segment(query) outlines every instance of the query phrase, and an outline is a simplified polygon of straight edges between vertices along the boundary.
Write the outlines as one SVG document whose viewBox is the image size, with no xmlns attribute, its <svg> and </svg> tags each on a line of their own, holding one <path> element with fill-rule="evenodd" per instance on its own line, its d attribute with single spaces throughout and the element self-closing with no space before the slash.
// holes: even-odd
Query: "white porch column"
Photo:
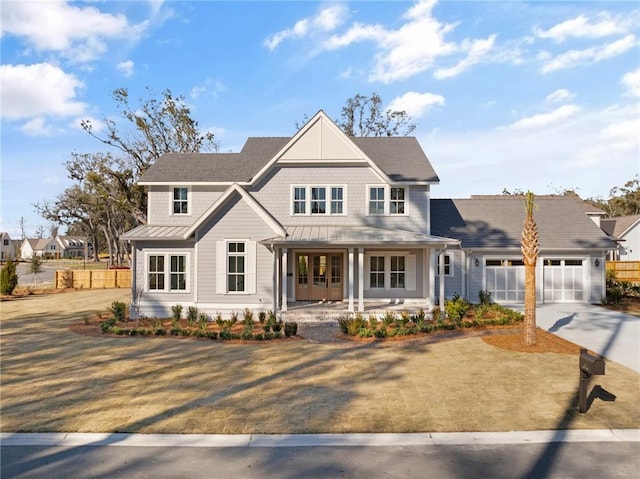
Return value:
<svg viewBox="0 0 640 479">
<path fill-rule="evenodd" d="M 435 278 L 436 262 L 436 258 L 434 250 L 430 250 L 429 259 L 429 282 L 428 289 L 429 287 L 428 293 L 430 302 L 432 306 L 435 305 Z"/>
<path fill-rule="evenodd" d="M 273 285 L 272 296 L 272 300 L 273 306 L 272 311 L 277 313 L 278 309 L 279 283 L 279 274 L 278 263 L 279 251 L 274 245 L 272 254 L 273 256 L 273 266 L 272 281 Z"/>
<path fill-rule="evenodd" d="M 287 247 L 282 248 L 281 271 L 281 311 L 286 312 L 287 310 L 287 270 L 288 260 Z"/>
<path fill-rule="evenodd" d="M 444 269 L 445 271 L 444 264 L 444 249 L 440 251 L 439 256 L 439 302 L 440 308 L 442 309 L 444 308 L 445 294 Z"/>
<path fill-rule="evenodd" d="M 348 250 L 348 265 L 349 269 L 348 288 L 349 301 L 348 304 L 348 311 L 353 313 L 354 309 L 354 248 L 350 247 Z"/>
<path fill-rule="evenodd" d="M 358 307 L 358 311 L 363 312 L 364 310 L 364 248 L 360 247 L 358 250 Z"/>
</svg>

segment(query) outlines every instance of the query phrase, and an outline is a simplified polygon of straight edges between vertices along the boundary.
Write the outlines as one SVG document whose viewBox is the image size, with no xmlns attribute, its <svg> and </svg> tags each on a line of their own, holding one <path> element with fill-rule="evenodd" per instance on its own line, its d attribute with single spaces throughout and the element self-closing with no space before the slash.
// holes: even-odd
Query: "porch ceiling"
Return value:
<svg viewBox="0 0 640 479">
<path fill-rule="evenodd" d="M 459 245 L 459 241 L 454 239 L 400 230 L 392 230 L 374 227 L 364 226 L 305 225 L 286 227 L 287 237 L 275 237 L 261 241 L 266 244 L 294 246 L 292 245 L 343 245 L 379 245 L 383 244 L 396 245 L 415 245 L 428 246 Z"/>
</svg>

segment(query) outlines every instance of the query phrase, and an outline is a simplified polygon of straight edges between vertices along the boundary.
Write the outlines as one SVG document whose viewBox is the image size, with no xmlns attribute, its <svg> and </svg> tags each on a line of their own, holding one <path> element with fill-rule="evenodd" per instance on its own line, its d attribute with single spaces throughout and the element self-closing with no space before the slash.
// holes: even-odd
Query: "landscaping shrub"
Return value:
<svg viewBox="0 0 640 479">
<path fill-rule="evenodd" d="M 445 310 L 449 318 L 458 324 L 468 311 L 470 304 L 463 298 L 459 294 L 455 293 L 451 300 L 445 300 Z"/>
<path fill-rule="evenodd" d="M 488 305 L 492 304 L 491 294 L 489 291 L 485 290 L 480 290 L 478 293 L 478 297 L 480 305 Z"/>
<path fill-rule="evenodd" d="M 13 260 L 9 259 L 0 272 L 0 290 L 1 294 L 6 295 L 11 295 L 17 286 L 18 284 L 17 264 Z"/>
<path fill-rule="evenodd" d="M 124 321 L 126 312 L 126 303 L 119 301 L 113 301 L 110 307 L 110 311 L 113 315 L 114 319 L 117 321 Z"/>
<path fill-rule="evenodd" d="M 189 324 L 189 325 L 193 325 L 197 322 L 199 313 L 197 307 L 193 306 L 189 306 L 187 310 L 187 320 Z"/>
<path fill-rule="evenodd" d="M 172 315 L 172 319 L 174 323 L 175 323 L 179 322 L 182 316 L 183 306 L 179 304 L 178 304 L 171 306 Z"/>
<path fill-rule="evenodd" d="M 284 332 L 286 337 L 289 337 L 294 336 L 297 334 L 297 330 L 298 326 L 296 322 L 292 321 L 293 322 L 285 322 L 284 325 Z"/>
<path fill-rule="evenodd" d="M 245 326 L 249 324 L 253 325 L 253 313 L 250 309 L 246 308 L 245 307 L 243 314 L 243 322 Z"/>
</svg>

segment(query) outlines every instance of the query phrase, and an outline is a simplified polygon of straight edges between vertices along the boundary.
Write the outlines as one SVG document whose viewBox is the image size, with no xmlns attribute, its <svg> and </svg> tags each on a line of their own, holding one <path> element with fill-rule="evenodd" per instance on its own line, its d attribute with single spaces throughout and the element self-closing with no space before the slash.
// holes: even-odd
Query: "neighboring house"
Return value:
<svg viewBox="0 0 640 479">
<path fill-rule="evenodd" d="M 431 187 L 440 181 L 415 137 L 348 137 L 321 110 L 291 138 L 249 138 L 240 153 L 204 154 L 165 154 L 142 176 L 139 183 L 148 187 L 148 224 L 129 231 L 121 238 L 132 242 L 132 291 L 141 315 L 169 317 L 173 304 L 193 305 L 206 314 L 240 312 L 245 308 L 283 313 L 295 302 L 342 302 L 345 311 L 362 311 L 369 305 L 400 304 L 428 310 L 441 298 L 458 292 L 475 301 L 478 289 L 488 289 L 486 275 L 492 275 L 492 261 L 517 260 L 524 209 L 521 201 L 513 200 L 500 204 L 515 205 L 502 215 L 515 215 L 508 236 L 500 222 L 468 232 L 485 238 L 494 251 L 478 255 L 481 244 L 466 244 L 464 215 L 452 200 L 431 200 Z M 551 300 L 599 301 L 604 291 L 604 255 L 610 243 L 596 225 L 582 212 L 563 219 L 557 218 L 562 228 L 550 229 L 552 249 L 546 251 L 550 266 L 560 265 L 562 275 L 579 260 L 585 281 L 582 294 L 552 295 Z M 561 241 L 573 227 L 588 236 L 582 241 Z M 456 230 L 432 217 L 432 206 L 441 218 L 445 208 Z M 519 282 L 519 278 L 506 273 L 505 280 Z M 521 300 L 506 293 L 505 300 Z M 510 241 L 490 242 L 507 236 Z"/>
<path fill-rule="evenodd" d="M 6 261 L 10 259 L 16 259 L 16 253 L 15 244 L 8 233 L 4 232 L 0 232 L 0 261 Z"/>
<path fill-rule="evenodd" d="M 62 258 L 82 258 L 86 256 L 88 257 L 92 254 L 90 245 L 85 237 L 73 236 L 64 236 L 58 235 L 55 239 L 59 246 L 59 252 Z"/>
<path fill-rule="evenodd" d="M 462 247 L 458 250 L 448 251 L 445 266 L 451 264 L 446 277 L 446 298 L 457 293 L 477 302 L 479 291 L 489 291 L 493 299 L 502 303 L 519 303 L 524 301 L 524 267 L 520 246 L 520 241 L 526 214 L 522 196 L 473 196 L 469 199 L 435 199 L 431 201 L 432 233 L 458 239 Z M 605 294 L 605 254 L 615 246 L 585 211 L 585 205 L 579 198 L 562 196 L 536 196 L 534 214 L 539 234 L 539 257 L 536 270 L 537 299 L 541 302 L 599 302 Z"/>
<path fill-rule="evenodd" d="M 640 215 L 625 216 L 602 219 L 601 224 L 603 230 L 618 241 L 618 246 L 616 250 L 611 252 L 610 259 L 617 261 L 640 261 Z"/>
<path fill-rule="evenodd" d="M 45 258 L 54 258 L 59 257 L 60 251 L 60 246 L 55 238 L 27 238 L 23 240 L 20 250 L 20 255 L 22 259 L 26 260 L 31 258 L 35 255 Z"/>
</svg>

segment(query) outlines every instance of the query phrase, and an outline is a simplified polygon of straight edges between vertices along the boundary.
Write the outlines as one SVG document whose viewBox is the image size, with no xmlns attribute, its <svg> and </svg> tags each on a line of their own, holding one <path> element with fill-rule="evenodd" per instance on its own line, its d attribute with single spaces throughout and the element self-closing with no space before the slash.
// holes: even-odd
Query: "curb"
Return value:
<svg viewBox="0 0 640 479">
<path fill-rule="evenodd" d="M 111 446 L 142 447 L 199 447 L 222 448 L 331 447 L 366 447 L 480 445 L 546 443 L 615 442 L 640 442 L 640 429 L 601 429 L 597 430 L 558 430 L 493 432 L 415 433 L 388 434 L 382 433 L 330 434 L 239 434 L 235 435 L 213 434 L 137 434 L 113 433 L 0 433 L 0 446 L 98 447 Z"/>
</svg>

